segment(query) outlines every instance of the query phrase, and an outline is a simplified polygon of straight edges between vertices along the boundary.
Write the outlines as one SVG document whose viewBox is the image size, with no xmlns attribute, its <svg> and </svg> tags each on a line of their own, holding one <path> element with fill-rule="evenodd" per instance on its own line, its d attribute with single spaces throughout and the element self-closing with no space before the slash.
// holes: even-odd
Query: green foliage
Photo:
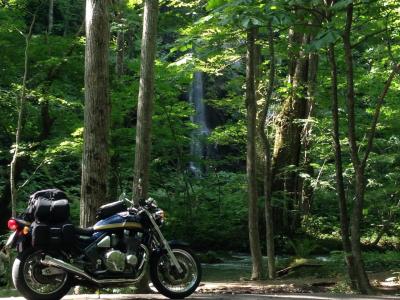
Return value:
<svg viewBox="0 0 400 300">
<path fill-rule="evenodd" d="M 301 258 L 307 258 L 311 256 L 318 247 L 316 241 L 309 239 L 305 238 L 305 239 L 294 240 L 290 240 L 288 241 L 289 245 L 293 248 L 296 257 Z"/>
<path fill-rule="evenodd" d="M 273 194 L 274 211 L 290 206 L 289 214 L 299 220 L 291 241 L 287 242 L 287 237 L 276 236 L 277 252 L 295 252 L 298 256 L 307 257 L 316 252 L 338 246 L 340 235 L 332 137 L 330 74 L 325 51 L 328 45 L 335 44 L 339 73 L 339 115 L 346 195 L 351 200 L 354 195 L 353 174 L 347 139 L 347 108 L 345 102 L 345 63 L 341 39 L 345 20 L 345 8 L 353 1 L 341 0 L 328 9 L 319 1 L 199 0 L 189 1 L 173 0 L 162 3 L 159 21 L 158 52 L 156 67 L 156 98 L 153 117 L 151 175 L 151 194 L 168 213 L 166 232 L 169 237 L 187 240 L 200 249 L 248 250 L 246 181 L 245 176 L 246 112 L 245 101 L 246 30 L 257 27 L 261 38 L 256 42 L 260 49 L 259 107 L 264 104 L 269 62 L 266 24 L 273 24 L 277 73 L 269 116 L 268 133 L 273 142 L 275 137 L 276 120 L 284 100 L 294 92 L 287 80 L 290 61 L 288 38 L 290 27 L 310 35 L 310 44 L 303 48 L 295 44 L 294 49 L 319 55 L 318 81 L 312 119 L 296 119 L 294 123 L 304 125 L 308 120 L 312 127 L 307 155 L 310 165 L 289 166 L 277 177 L 297 173 L 300 183 L 312 188 L 310 211 L 305 213 L 300 199 L 293 200 L 284 190 Z M 77 223 L 79 215 L 79 206 L 84 97 L 83 93 L 84 37 L 78 33 L 83 20 L 82 1 L 56 0 L 53 34 L 47 34 L 47 7 L 45 1 L 19 0 L 0 6 L 0 110 L 0 201 L 8 203 L 9 163 L 12 155 L 17 114 L 17 101 L 21 94 L 25 41 L 23 35 L 27 30 L 33 14 L 38 13 L 29 53 L 27 103 L 20 157 L 21 164 L 18 179 L 19 194 L 18 209 L 25 209 L 27 196 L 37 189 L 54 186 L 65 190 L 72 200 L 72 217 Z M 110 137 L 110 200 L 116 199 L 122 191 L 131 192 L 139 72 L 142 1 L 128 1 L 120 6 L 112 5 L 112 37 L 110 45 L 110 61 L 112 115 Z M 358 2 L 355 11 L 356 17 L 352 37 L 356 83 L 356 101 L 357 140 L 362 154 L 366 146 L 366 137 L 377 100 L 393 64 L 400 56 L 400 33 L 399 2 L 392 0 Z M 399 250 L 399 237 L 400 129 L 398 96 L 400 85 L 397 77 L 386 98 L 379 121 L 376 138 L 368 164 L 362 242 L 373 242 L 385 225 L 385 231 L 378 245 Z M 195 160 L 190 154 L 191 133 L 199 126 L 190 121 L 195 109 L 188 101 L 194 71 L 202 71 L 205 79 L 205 97 L 213 133 L 202 141 L 215 153 L 196 161 L 204 172 L 198 178 L 188 170 L 189 163 Z M 114 73 L 117 31 L 125 35 L 125 74 L 117 79 Z M 49 135 L 43 138 L 43 109 L 47 103 L 52 124 Z M 315 22 L 315 16 L 322 17 L 327 12 L 333 13 L 332 21 Z M 260 196 L 261 237 L 264 237 L 263 200 Z M 367 265 L 374 269 L 384 268 L 373 257 Z M 262 195 L 263 172 L 258 168 L 259 192 Z M 343 270 L 342 254 L 336 258 L 337 269 Z M 124 16 L 117 20 L 114 15 L 118 9 Z M 258 161 L 262 161 L 261 152 L 258 144 Z"/>
</svg>

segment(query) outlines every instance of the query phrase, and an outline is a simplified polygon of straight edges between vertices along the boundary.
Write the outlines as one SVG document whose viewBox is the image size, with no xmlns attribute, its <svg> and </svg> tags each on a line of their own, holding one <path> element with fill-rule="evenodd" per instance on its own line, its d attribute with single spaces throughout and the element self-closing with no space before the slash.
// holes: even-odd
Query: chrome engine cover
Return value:
<svg viewBox="0 0 400 300">
<path fill-rule="evenodd" d="M 126 255 L 120 251 L 112 249 L 112 250 L 106 252 L 104 262 L 106 267 L 109 271 L 116 272 L 123 272 L 125 268 L 126 262 L 125 264 L 126 259 Z"/>
</svg>

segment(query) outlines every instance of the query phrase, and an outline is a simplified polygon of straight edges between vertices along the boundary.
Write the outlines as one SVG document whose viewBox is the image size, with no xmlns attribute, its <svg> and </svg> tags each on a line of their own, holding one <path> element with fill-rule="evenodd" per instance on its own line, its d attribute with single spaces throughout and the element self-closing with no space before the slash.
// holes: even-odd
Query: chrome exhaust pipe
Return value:
<svg viewBox="0 0 400 300">
<path fill-rule="evenodd" d="M 44 259 L 41 260 L 41 263 L 48 266 L 55 267 L 74 274 L 84 278 L 90 281 L 95 282 L 95 279 L 93 278 L 87 273 L 83 270 L 59 259 L 54 258 L 48 255 L 46 255 Z"/>
<path fill-rule="evenodd" d="M 73 265 L 63 261 L 59 259 L 54 258 L 48 255 L 46 255 L 44 259 L 41 260 L 41 263 L 47 266 L 54 267 L 64 270 L 64 271 L 69 272 L 88 280 L 89 281 L 98 285 L 115 284 L 133 284 L 141 280 L 145 273 L 146 268 L 144 267 L 141 273 L 137 278 L 133 279 L 103 279 L 99 280 L 93 277 L 89 274 L 83 270 Z M 146 253 L 144 260 L 144 265 L 147 265 L 148 257 L 149 257 L 147 248 L 143 246 Z"/>
</svg>

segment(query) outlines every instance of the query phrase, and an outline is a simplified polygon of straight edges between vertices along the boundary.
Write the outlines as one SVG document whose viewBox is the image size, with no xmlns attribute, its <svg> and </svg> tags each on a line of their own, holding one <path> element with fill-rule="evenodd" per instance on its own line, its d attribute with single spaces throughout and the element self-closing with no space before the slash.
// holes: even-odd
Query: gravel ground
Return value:
<svg viewBox="0 0 400 300">
<path fill-rule="evenodd" d="M 230 294 L 218 295 L 209 295 L 203 294 L 201 295 L 193 295 L 186 299 L 201 300 L 258 300 L 256 299 L 265 300 L 338 300 L 342 299 L 351 300 L 391 300 L 400 299 L 400 297 L 390 296 L 367 296 L 341 295 L 313 294 L 290 294 L 268 295 L 234 295 Z M 100 295 L 80 295 L 78 296 L 72 295 L 64 297 L 63 300 L 73 300 L 77 299 L 86 300 L 94 300 L 98 299 L 103 300 L 155 300 L 168 299 L 160 295 L 151 294 L 149 295 L 111 295 L 104 294 Z M 0 298 L 2 300 L 25 300 L 21 297 L 10 297 L 8 298 Z"/>
</svg>

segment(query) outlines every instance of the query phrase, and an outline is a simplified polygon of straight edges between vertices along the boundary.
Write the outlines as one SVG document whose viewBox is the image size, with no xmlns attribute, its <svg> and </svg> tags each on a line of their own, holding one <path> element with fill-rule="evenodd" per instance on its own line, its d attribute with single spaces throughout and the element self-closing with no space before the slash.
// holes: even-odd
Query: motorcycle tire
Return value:
<svg viewBox="0 0 400 300">
<path fill-rule="evenodd" d="M 163 295 L 171 299 L 182 299 L 192 294 L 198 286 L 200 282 L 202 273 L 200 264 L 197 258 L 189 248 L 182 246 L 172 246 L 171 248 L 183 270 L 181 275 L 172 264 L 167 253 L 162 253 L 158 254 L 150 260 L 150 274 L 151 280 L 155 288 Z M 174 290 L 174 284 L 180 285 L 185 280 L 190 280 L 186 287 L 180 290 Z"/>
<path fill-rule="evenodd" d="M 44 283 L 40 281 L 40 280 L 44 281 L 49 280 L 49 277 L 44 276 L 43 273 L 38 273 L 42 270 L 43 266 L 38 262 L 32 268 L 39 268 L 39 270 L 27 272 L 28 265 L 31 261 L 30 260 L 36 256 L 40 257 L 43 251 L 35 250 L 31 248 L 24 251 L 18 255 L 13 264 L 12 273 L 12 279 L 15 287 L 22 295 L 24 297 L 29 300 L 58 300 L 65 296 L 69 291 L 71 287 L 71 278 L 68 273 L 64 273 L 60 286 L 58 286 L 55 290 L 47 292 L 43 292 L 33 289 L 33 283 L 28 283 L 27 280 L 28 277 L 33 277 L 29 280 L 35 281 L 39 289 L 42 283 L 44 287 L 46 284 L 51 284 L 51 282 Z M 38 282 L 37 278 L 33 275 L 27 273 L 36 273 L 36 276 L 41 278 Z M 37 261 L 40 258 L 36 258 Z"/>
</svg>

